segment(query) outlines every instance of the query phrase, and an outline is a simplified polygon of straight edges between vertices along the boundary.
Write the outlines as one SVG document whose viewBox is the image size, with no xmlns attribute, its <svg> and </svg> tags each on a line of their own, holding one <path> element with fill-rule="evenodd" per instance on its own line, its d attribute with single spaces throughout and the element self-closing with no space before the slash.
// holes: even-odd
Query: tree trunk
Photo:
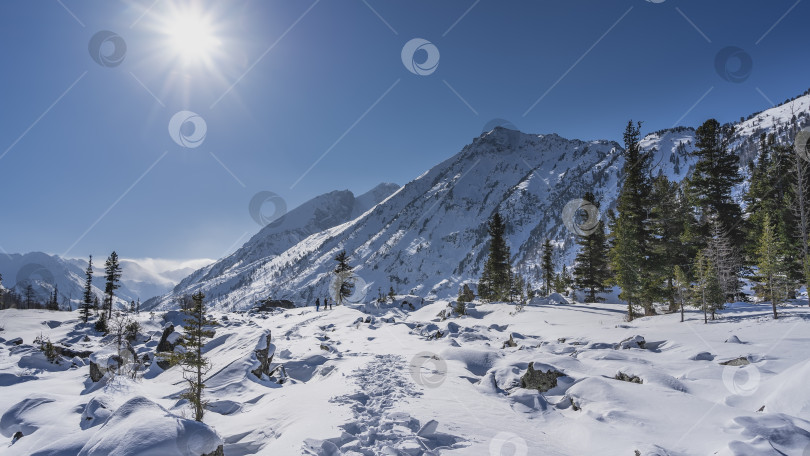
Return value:
<svg viewBox="0 0 810 456">
<path fill-rule="evenodd" d="M 684 322 L 684 303 L 682 298 L 681 301 L 680 307 L 681 317 L 681 322 Z"/>
</svg>

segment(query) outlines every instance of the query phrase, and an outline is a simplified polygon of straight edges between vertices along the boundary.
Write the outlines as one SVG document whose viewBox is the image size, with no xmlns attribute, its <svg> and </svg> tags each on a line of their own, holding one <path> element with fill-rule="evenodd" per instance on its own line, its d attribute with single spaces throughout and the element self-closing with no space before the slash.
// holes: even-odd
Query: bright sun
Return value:
<svg viewBox="0 0 810 456">
<path fill-rule="evenodd" d="M 203 16 L 189 12 L 181 14 L 177 14 L 175 18 L 166 24 L 166 30 L 172 50 L 179 56 L 187 61 L 209 60 L 221 42 L 216 37 L 211 23 Z"/>
</svg>

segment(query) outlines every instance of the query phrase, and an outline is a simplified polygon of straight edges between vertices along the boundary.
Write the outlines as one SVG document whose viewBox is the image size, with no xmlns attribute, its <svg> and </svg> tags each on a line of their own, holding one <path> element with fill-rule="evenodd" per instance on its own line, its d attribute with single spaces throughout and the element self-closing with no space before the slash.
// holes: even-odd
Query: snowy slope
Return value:
<svg viewBox="0 0 810 456">
<path fill-rule="evenodd" d="M 514 314 L 514 306 L 499 303 L 471 305 L 467 316 L 436 317 L 449 303 L 438 300 L 410 312 L 395 304 L 382 307 L 344 306 L 317 313 L 312 306 L 263 316 L 213 312 L 222 323 L 204 350 L 211 363 L 204 396 L 211 402 L 202 426 L 181 418 L 187 410 L 179 395 L 186 386 L 178 366 L 164 371 L 153 364 L 138 381 L 121 376 L 94 384 L 88 380 L 88 359 L 72 358 L 50 365 L 31 340 L 40 335 L 79 351 L 108 352 L 115 343 L 79 323 L 75 312 L 0 310 L 0 338 L 23 338 L 23 345 L 0 342 L 0 455 L 51 455 L 100 454 L 118 447 L 123 455 L 138 455 L 148 446 L 158 454 L 198 456 L 222 441 L 226 456 L 292 454 L 322 455 L 564 455 L 641 456 L 742 455 L 803 455 L 810 450 L 810 390 L 805 386 L 810 364 L 807 348 L 810 316 L 806 300 L 781 308 L 782 318 L 772 321 L 769 305 L 735 305 L 720 313 L 720 320 L 704 326 L 700 312 L 687 310 L 685 324 L 678 314 L 645 317 L 626 324 L 623 304 L 540 304 Z M 164 325 L 178 322 L 177 314 L 143 313 L 138 318 L 145 329 L 134 345 L 139 356 L 152 355 Z M 250 373 L 258 364 L 254 351 L 271 332 L 275 365 L 283 363 L 290 378 L 282 385 Z M 557 386 L 544 393 L 520 387 L 520 378 L 532 361 L 535 369 L 561 371 Z M 647 342 L 643 348 L 616 348 L 620 341 L 639 335 Z M 727 367 L 720 363 L 742 357 L 751 364 Z M 638 378 L 641 384 L 614 379 L 618 372 Z M 25 435 L 12 443 L 17 430 Z M 511 338 L 516 346 L 503 346 Z"/>
</svg>

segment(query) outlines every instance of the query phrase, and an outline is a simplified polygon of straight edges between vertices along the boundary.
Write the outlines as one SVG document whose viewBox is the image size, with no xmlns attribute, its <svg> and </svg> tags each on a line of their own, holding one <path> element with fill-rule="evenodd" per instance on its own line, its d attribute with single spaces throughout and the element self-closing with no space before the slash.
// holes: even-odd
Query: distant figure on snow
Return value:
<svg viewBox="0 0 810 456">
<path fill-rule="evenodd" d="M 319 311 L 320 303 L 320 299 L 318 298 L 316 298 L 316 303 L 315 301 L 316 308 L 316 312 Z"/>
<path fill-rule="evenodd" d="M 329 305 L 329 309 L 332 310 L 332 303 L 330 300 Z"/>
</svg>

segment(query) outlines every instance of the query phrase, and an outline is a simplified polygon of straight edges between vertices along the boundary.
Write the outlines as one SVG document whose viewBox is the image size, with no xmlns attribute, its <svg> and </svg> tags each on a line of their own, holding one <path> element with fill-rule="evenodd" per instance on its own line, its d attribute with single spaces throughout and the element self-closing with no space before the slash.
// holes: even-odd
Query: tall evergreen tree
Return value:
<svg viewBox="0 0 810 456">
<path fill-rule="evenodd" d="M 676 302 L 680 308 L 681 322 L 684 322 L 684 307 L 687 302 L 690 301 L 690 297 L 689 293 L 691 286 L 691 284 L 686 275 L 678 264 L 674 268 L 674 276 L 673 285 L 675 292 L 674 294 Z"/>
<path fill-rule="evenodd" d="M 742 243 L 742 210 L 733 197 L 732 188 L 744 180 L 739 172 L 739 157 L 729 150 L 729 139 L 733 133 L 733 128 L 722 127 L 716 119 L 709 119 L 698 128 L 695 134 L 696 148 L 693 154 L 698 159 L 689 181 L 689 194 L 699 213 L 702 224 L 702 233 L 707 239 L 709 235 L 708 214 L 715 214 L 722 227 L 739 248 Z"/>
<path fill-rule="evenodd" d="M 761 285 L 760 296 L 771 301 L 774 319 L 778 319 L 777 306 L 780 301 L 784 298 L 784 285 L 785 279 L 784 256 L 780 249 L 769 215 L 765 214 L 763 229 L 758 250 L 758 260 L 759 274 Z"/>
<path fill-rule="evenodd" d="M 202 421 L 207 401 L 203 399 L 202 394 L 205 387 L 203 378 L 210 368 L 210 364 L 207 358 L 203 356 L 202 350 L 208 339 L 212 338 L 215 334 L 211 327 L 219 324 L 207 316 L 204 301 L 205 296 L 202 292 L 198 292 L 192 296 L 192 305 L 184 311 L 185 315 L 184 323 L 185 335 L 183 344 L 186 349 L 179 361 L 183 368 L 184 376 L 189 388 L 181 397 L 188 399 L 195 421 Z"/>
<path fill-rule="evenodd" d="M 550 240 L 546 239 L 543 245 L 541 261 L 541 268 L 543 272 L 544 294 L 545 296 L 549 296 L 554 282 L 554 273 L 553 254 L 554 250 Z"/>
<path fill-rule="evenodd" d="M 614 272 L 613 281 L 622 289 L 619 297 L 628 303 L 628 320 L 633 321 L 636 306 L 642 306 L 647 314 L 653 314 L 651 295 L 648 291 L 651 283 L 647 268 L 651 236 L 648 217 L 650 186 L 648 170 L 650 161 L 650 154 L 642 151 L 639 145 L 640 130 L 641 124 L 629 121 L 624 133 L 625 161 L 622 171 L 624 179 L 619 195 L 616 208 L 617 213 L 612 222 L 613 241 L 610 253 L 611 268 Z"/>
<path fill-rule="evenodd" d="M 353 267 L 348 264 L 348 257 L 346 251 L 344 250 L 337 254 L 334 260 L 338 263 L 334 271 L 336 278 L 334 283 L 336 288 L 333 292 L 335 294 L 334 298 L 339 306 L 345 301 L 344 300 L 352 295 L 354 288 L 354 282 L 352 278 L 352 271 Z"/>
<path fill-rule="evenodd" d="M 802 275 L 802 281 L 805 286 L 806 290 L 810 291 L 810 173 L 810 164 L 800 156 L 801 155 L 797 153 L 793 155 L 793 163 L 794 185 L 793 192 L 795 196 L 795 200 L 794 213 L 796 221 L 796 228 L 795 235 L 798 239 L 801 254 L 800 260 Z"/>
<path fill-rule="evenodd" d="M 581 290 L 586 290 L 586 302 L 598 302 L 597 293 L 606 292 L 611 274 L 608 263 L 608 254 L 609 248 L 606 237 L 604 223 L 600 220 L 593 233 L 587 236 L 578 236 L 576 241 L 580 248 L 575 259 L 575 264 L 573 269 L 574 281 L 576 287 Z M 598 206 L 593 193 L 587 192 L 582 198 Z"/>
<path fill-rule="evenodd" d="M 115 290 L 121 287 L 119 283 L 122 275 L 122 270 L 118 260 L 118 255 L 114 250 L 107 259 L 105 263 L 105 275 L 106 281 L 105 286 L 107 318 L 111 318 Z"/>
<path fill-rule="evenodd" d="M 3 298 L 4 290 L 5 290 L 2 283 L 2 275 L 0 272 L 0 309 L 4 309 L 4 302 Z"/>
<path fill-rule="evenodd" d="M 487 301 L 505 301 L 510 298 L 511 282 L 510 252 L 505 239 L 505 233 L 506 225 L 499 212 L 495 212 L 488 224 L 488 233 L 490 237 L 488 258 L 485 263 L 481 278 L 479 279 L 478 294 L 481 299 Z"/>
<path fill-rule="evenodd" d="M 715 319 L 716 311 L 723 308 L 724 298 L 724 294 L 720 286 L 716 270 L 712 261 L 711 257 L 705 250 L 701 250 L 698 254 L 695 264 L 696 278 L 696 282 L 695 289 L 693 293 L 693 304 L 697 307 L 701 308 L 704 314 L 704 323 L 708 323 L 708 314 L 710 313 L 713 321 Z"/>
</svg>

